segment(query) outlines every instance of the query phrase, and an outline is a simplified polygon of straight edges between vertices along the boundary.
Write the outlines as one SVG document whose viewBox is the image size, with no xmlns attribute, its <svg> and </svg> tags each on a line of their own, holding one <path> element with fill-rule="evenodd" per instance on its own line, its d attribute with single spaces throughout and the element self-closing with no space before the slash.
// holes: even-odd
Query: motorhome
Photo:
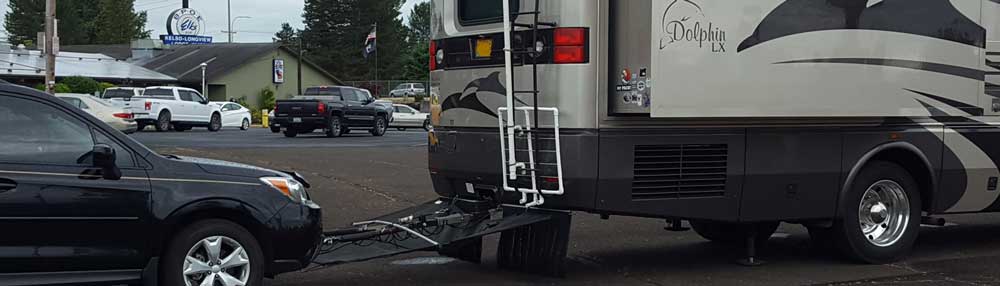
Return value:
<svg viewBox="0 0 1000 286">
<path fill-rule="evenodd" d="M 429 167 L 436 192 L 443 198 L 483 199 L 499 193 L 501 202 L 535 208 L 585 212 L 608 216 L 637 216 L 689 222 L 698 233 L 711 240 L 752 242 L 770 235 L 780 222 L 803 224 L 815 239 L 833 240 L 844 252 L 863 262 L 886 263 L 904 258 L 917 238 L 919 224 L 940 222 L 935 215 L 1000 211 L 1000 127 L 1000 0 L 433 0 L 431 58 L 432 131 L 429 137 Z M 511 264 L 511 249 L 538 234 L 529 230 L 503 232 L 499 262 Z"/>
</svg>

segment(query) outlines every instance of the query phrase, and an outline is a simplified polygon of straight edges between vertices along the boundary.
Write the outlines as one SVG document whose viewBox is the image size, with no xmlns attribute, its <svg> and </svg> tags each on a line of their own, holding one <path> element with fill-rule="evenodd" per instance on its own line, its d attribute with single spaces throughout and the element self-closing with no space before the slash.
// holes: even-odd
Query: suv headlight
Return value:
<svg viewBox="0 0 1000 286">
<path fill-rule="evenodd" d="M 283 177 L 266 177 L 259 179 L 264 183 L 288 197 L 294 202 L 301 203 L 309 201 L 309 198 L 304 186 L 293 178 Z"/>
</svg>

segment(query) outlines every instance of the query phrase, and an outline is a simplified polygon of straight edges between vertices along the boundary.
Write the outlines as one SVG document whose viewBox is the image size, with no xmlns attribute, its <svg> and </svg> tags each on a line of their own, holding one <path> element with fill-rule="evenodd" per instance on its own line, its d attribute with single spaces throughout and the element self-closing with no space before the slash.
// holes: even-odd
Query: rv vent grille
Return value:
<svg viewBox="0 0 1000 286">
<path fill-rule="evenodd" d="M 632 200 L 644 200 L 719 197 L 725 196 L 727 174 L 728 152 L 728 145 L 722 144 L 687 144 L 683 145 L 643 145 L 635 146 L 632 191 Z"/>
</svg>

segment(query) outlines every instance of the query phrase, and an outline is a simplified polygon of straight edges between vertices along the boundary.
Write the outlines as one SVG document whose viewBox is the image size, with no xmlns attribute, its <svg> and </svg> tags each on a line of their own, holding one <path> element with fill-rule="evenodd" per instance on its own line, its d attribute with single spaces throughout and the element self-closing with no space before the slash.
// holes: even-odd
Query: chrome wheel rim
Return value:
<svg viewBox="0 0 1000 286">
<path fill-rule="evenodd" d="M 335 134 L 340 134 L 342 130 L 341 129 L 340 122 L 339 118 L 333 118 L 331 124 L 332 133 Z"/>
<path fill-rule="evenodd" d="M 222 236 L 213 236 L 201 240 L 191 247 L 186 256 L 182 269 L 183 279 L 187 286 L 212 286 L 216 285 L 233 286 L 244 286 L 249 282 L 251 262 L 249 256 L 240 243 L 228 237 Z"/>
<path fill-rule="evenodd" d="M 377 131 L 379 134 L 384 133 L 384 132 L 386 128 L 385 120 L 383 118 L 379 118 L 377 121 Z"/>
<path fill-rule="evenodd" d="M 910 206 L 905 190 L 896 182 L 889 180 L 882 180 L 871 185 L 865 192 L 860 203 L 859 214 L 859 222 L 863 236 L 872 244 L 879 247 L 888 247 L 899 241 L 903 236 L 910 221 Z"/>
</svg>

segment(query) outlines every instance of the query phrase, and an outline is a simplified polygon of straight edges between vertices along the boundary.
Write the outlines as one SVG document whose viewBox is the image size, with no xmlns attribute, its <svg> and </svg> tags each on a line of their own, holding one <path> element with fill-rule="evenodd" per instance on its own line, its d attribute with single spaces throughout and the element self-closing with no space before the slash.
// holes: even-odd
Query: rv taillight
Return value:
<svg viewBox="0 0 1000 286">
<path fill-rule="evenodd" d="M 326 112 L 326 104 L 323 102 L 318 102 L 317 109 L 317 113 L 320 114 L 325 114 Z"/>
<path fill-rule="evenodd" d="M 587 31 L 583 28 L 558 28 L 554 30 L 553 41 L 556 46 L 582 46 L 586 44 L 586 35 Z"/>
<path fill-rule="evenodd" d="M 144 106 L 145 110 L 150 111 L 152 107 L 152 103 L 150 102 L 145 102 Z"/>
<path fill-rule="evenodd" d="M 560 64 L 586 63 L 588 59 L 587 43 L 588 39 L 587 35 L 588 31 L 584 28 L 558 28 L 553 30 L 553 42 L 555 47 L 553 49 L 553 63 Z"/>
<path fill-rule="evenodd" d="M 431 41 L 430 43 L 429 50 L 429 65 L 430 71 L 433 71 L 437 69 L 437 45 L 435 41 Z"/>
</svg>

